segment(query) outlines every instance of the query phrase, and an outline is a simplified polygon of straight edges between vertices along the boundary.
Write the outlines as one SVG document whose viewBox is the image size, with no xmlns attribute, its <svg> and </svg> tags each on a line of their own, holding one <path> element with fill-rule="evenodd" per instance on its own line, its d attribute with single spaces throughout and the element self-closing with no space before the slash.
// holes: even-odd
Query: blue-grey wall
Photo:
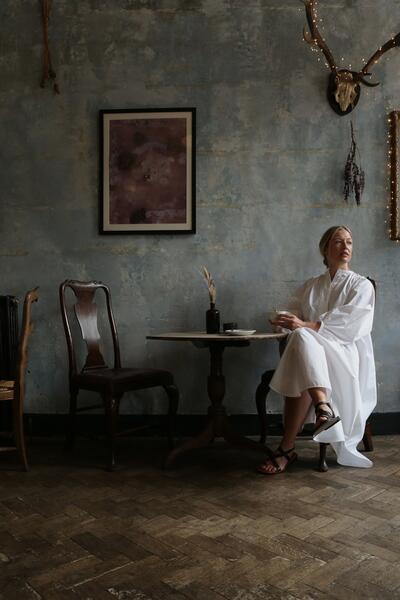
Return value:
<svg viewBox="0 0 400 600">
<path fill-rule="evenodd" d="M 360 103 L 352 114 L 366 175 L 366 188 L 361 207 L 342 201 L 342 173 L 350 142 L 350 117 L 337 117 L 325 99 L 327 70 L 302 40 L 305 11 L 299 0 L 54 0 L 50 31 L 52 54 L 61 90 L 60 97 L 40 88 L 42 44 L 38 0 L 2 0 L 0 8 L 0 128 L 1 134 L 0 157 L 0 292 L 22 296 L 28 288 L 40 285 L 40 299 L 33 312 L 37 328 L 32 336 L 27 411 L 62 414 L 67 408 L 67 357 L 58 304 L 58 283 L 67 278 L 103 280 L 111 286 L 125 363 L 171 368 L 182 392 L 181 413 L 201 413 L 206 407 L 207 353 L 186 344 L 145 341 L 146 334 L 179 329 L 202 329 L 208 297 L 198 269 L 205 264 L 215 277 L 222 320 L 237 320 L 240 326 L 265 330 L 267 310 L 283 304 L 294 286 L 323 269 L 317 247 L 320 234 L 334 223 L 345 223 L 353 229 L 355 243 L 354 270 L 375 277 L 379 288 L 374 335 L 379 387 L 379 412 L 399 411 L 400 360 L 400 248 L 387 237 L 386 111 L 400 107 L 400 49 L 390 51 L 373 70 L 382 85 L 374 89 L 363 88 Z M 98 235 L 98 110 L 107 108 L 197 107 L 197 235 Z M 356 68 L 400 27 L 399 0 L 320 0 L 325 35 L 339 63 Z M 227 403 L 232 413 L 254 413 L 254 391 L 263 370 L 277 363 L 276 344 L 255 343 L 248 349 L 226 350 Z M 158 412 L 165 408 L 162 393 L 145 392 L 126 398 L 125 410 Z"/>
</svg>

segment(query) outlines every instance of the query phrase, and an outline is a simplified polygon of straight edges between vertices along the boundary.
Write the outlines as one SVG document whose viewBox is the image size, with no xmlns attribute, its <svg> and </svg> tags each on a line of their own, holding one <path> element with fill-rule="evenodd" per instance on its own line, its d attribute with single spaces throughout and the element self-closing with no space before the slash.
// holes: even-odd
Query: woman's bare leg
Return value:
<svg viewBox="0 0 400 600">
<path fill-rule="evenodd" d="M 289 397 L 285 398 L 284 411 L 284 434 L 281 441 L 280 446 L 285 452 L 294 448 L 297 435 L 303 425 L 311 404 L 316 405 L 319 403 L 324 403 L 319 407 L 324 410 L 332 410 L 327 400 L 325 388 L 311 388 L 298 397 Z M 267 460 L 263 467 L 264 471 L 276 472 L 276 468 L 273 463 Z M 275 458 L 277 464 L 284 470 L 287 463 L 287 458 L 283 456 Z M 321 422 L 327 419 L 325 417 L 320 417 Z M 318 426 L 318 420 L 316 425 Z"/>
<path fill-rule="evenodd" d="M 315 405 L 321 402 L 326 403 L 326 393 L 324 388 L 320 388 L 316 387 L 314 388 L 310 388 L 308 391 L 311 397 L 313 403 L 315 407 Z"/>
<path fill-rule="evenodd" d="M 296 438 L 303 425 L 311 405 L 311 401 L 306 391 L 300 397 L 292 398 L 289 397 L 285 398 L 284 411 L 284 434 L 280 444 L 283 449 L 287 450 L 294 447 Z"/>
<path fill-rule="evenodd" d="M 300 396 L 298 397 L 289 397 L 285 398 L 284 413 L 284 434 L 281 441 L 280 446 L 285 451 L 292 449 L 295 445 L 296 437 L 303 425 L 311 404 L 310 396 L 305 392 Z M 287 459 L 284 457 L 276 457 L 276 463 L 282 468 L 286 467 Z M 271 462 L 267 461 L 263 468 L 268 471 L 275 472 L 276 468 Z"/>
</svg>

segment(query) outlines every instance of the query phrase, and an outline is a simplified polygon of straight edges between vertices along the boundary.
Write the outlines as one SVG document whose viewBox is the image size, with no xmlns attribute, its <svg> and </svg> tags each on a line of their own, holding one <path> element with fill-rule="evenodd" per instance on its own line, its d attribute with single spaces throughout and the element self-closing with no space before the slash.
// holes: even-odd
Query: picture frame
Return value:
<svg viewBox="0 0 400 600">
<path fill-rule="evenodd" d="M 196 232 L 195 197 L 195 130 L 196 108 L 185 108 L 99 110 L 100 130 L 100 219 L 99 230 L 100 234 L 133 233 L 140 234 L 155 233 L 164 234 L 168 233 L 191 234 Z"/>
<path fill-rule="evenodd" d="M 399 203 L 400 202 L 399 193 L 399 183 L 400 133 L 400 111 L 393 111 L 389 114 L 388 121 L 389 125 L 388 140 L 389 153 L 388 160 L 389 178 L 390 176 L 389 185 L 390 194 L 389 205 L 389 217 L 388 221 L 389 229 L 389 238 L 396 242 L 400 241 Z"/>
</svg>

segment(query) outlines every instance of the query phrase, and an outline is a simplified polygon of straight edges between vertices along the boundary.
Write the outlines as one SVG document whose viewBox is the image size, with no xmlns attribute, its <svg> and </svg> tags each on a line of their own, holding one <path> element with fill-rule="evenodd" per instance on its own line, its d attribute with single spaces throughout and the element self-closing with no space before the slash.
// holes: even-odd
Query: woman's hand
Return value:
<svg viewBox="0 0 400 600">
<path fill-rule="evenodd" d="M 318 331 L 320 327 L 320 322 L 303 321 L 300 318 L 293 314 L 279 314 L 275 319 L 270 321 L 271 325 L 279 326 L 292 331 L 299 328 L 304 327 L 311 329 L 315 331 Z"/>
</svg>

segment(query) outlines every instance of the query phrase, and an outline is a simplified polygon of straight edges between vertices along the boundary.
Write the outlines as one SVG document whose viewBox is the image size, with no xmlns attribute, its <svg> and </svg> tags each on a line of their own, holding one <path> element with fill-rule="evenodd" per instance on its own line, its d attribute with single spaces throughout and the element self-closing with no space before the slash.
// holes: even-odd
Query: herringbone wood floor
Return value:
<svg viewBox="0 0 400 600">
<path fill-rule="evenodd" d="M 400 436 L 375 437 L 374 468 L 370 470 L 352 469 L 332 465 L 327 475 L 315 471 L 316 445 L 302 439 L 297 446 L 302 459 L 285 475 L 264 477 L 253 472 L 259 457 L 217 445 L 184 456 L 172 471 L 161 470 L 165 447 L 162 440 L 123 440 L 120 455 L 124 467 L 112 474 L 102 469 L 102 445 L 95 441 L 80 441 L 75 457 L 64 457 L 60 440 L 34 440 L 29 449 L 31 472 L 23 473 L 5 467 L 6 455 L 2 456 L 0 479 L 0 599 L 47 599 L 207 600 L 314 599 L 400 599 Z"/>
</svg>

